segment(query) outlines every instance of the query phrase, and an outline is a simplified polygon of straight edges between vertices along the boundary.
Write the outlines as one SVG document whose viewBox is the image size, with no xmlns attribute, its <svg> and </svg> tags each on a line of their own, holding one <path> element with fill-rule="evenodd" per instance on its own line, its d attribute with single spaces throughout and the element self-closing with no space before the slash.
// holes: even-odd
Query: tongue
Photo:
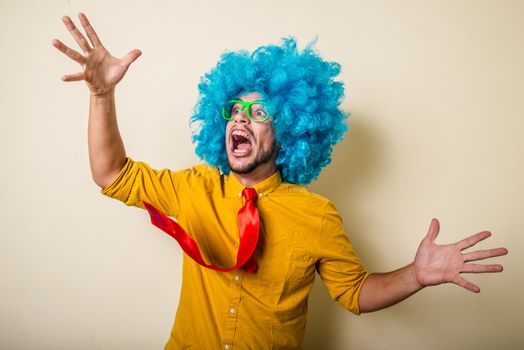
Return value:
<svg viewBox="0 0 524 350">
<path fill-rule="evenodd" d="M 237 147 L 238 150 L 247 150 L 251 148 L 251 145 L 248 143 L 240 143 L 242 144 L 238 144 Z"/>
</svg>

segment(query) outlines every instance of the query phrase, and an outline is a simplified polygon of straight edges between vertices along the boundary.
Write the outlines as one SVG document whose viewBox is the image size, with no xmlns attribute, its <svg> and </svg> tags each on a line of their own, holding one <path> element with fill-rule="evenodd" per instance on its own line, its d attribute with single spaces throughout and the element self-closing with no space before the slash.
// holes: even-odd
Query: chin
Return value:
<svg viewBox="0 0 524 350">
<path fill-rule="evenodd" d="M 260 171 L 265 172 L 267 168 L 270 173 L 272 170 L 271 163 L 274 163 L 276 158 L 277 153 L 277 149 L 274 144 L 268 150 L 256 149 L 252 149 L 250 154 L 243 157 L 236 157 L 231 149 L 227 153 L 227 160 L 230 170 L 235 173 L 244 175 L 253 173 L 256 169 L 263 169 Z M 276 165 L 273 167 L 276 168 Z"/>
<path fill-rule="evenodd" d="M 228 156 L 228 164 L 231 171 L 238 174 L 248 174 L 252 172 L 257 168 L 259 164 L 253 160 L 237 161 L 236 159 L 232 160 Z"/>
</svg>

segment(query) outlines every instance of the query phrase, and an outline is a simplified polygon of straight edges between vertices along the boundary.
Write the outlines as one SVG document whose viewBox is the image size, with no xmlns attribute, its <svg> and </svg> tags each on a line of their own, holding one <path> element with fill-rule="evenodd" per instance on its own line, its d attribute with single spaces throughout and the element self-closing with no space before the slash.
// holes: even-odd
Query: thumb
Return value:
<svg viewBox="0 0 524 350">
<path fill-rule="evenodd" d="M 121 59 L 121 62 L 124 67 L 128 68 L 130 64 L 134 62 L 137 58 L 141 56 L 142 52 L 140 50 L 136 49 L 130 51 L 126 56 Z"/>
<path fill-rule="evenodd" d="M 429 227 L 429 229 L 425 239 L 429 240 L 431 243 L 435 242 L 440 230 L 440 226 L 439 221 L 435 218 L 433 218 Z"/>
</svg>

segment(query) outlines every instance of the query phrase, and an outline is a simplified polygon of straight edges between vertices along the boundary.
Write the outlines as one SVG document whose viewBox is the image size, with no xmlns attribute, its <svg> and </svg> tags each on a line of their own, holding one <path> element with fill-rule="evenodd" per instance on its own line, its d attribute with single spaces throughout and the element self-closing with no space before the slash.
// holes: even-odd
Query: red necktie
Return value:
<svg viewBox="0 0 524 350">
<path fill-rule="evenodd" d="M 254 252 L 258 242 L 259 232 L 259 214 L 254 202 L 257 198 L 256 190 L 252 188 L 244 188 L 242 194 L 245 199 L 245 203 L 238 213 L 238 225 L 240 237 L 239 242 L 239 247 L 235 266 L 228 268 L 222 268 L 212 265 L 206 264 L 200 252 L 196 241 L 188 235 L 180 225 L 149 203 L 142 201 L 149 213 L 151 218 L 151 223 L 170 235 L 177 240 L 184 252 L 194 260 L 201 265 L 214 270 L 225 272 L 236 270 L 243 267 L 249 273 L 257 271 L 257 264 L 254 256 Z"/>
</svg>

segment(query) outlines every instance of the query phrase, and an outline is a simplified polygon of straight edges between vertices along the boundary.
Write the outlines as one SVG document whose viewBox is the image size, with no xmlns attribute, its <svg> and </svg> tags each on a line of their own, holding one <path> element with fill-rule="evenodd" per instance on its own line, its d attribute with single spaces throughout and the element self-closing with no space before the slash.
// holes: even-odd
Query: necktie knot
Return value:
<svg viewBox="0 0 524 350">
<path fill-rule="evenodd" d="M 247 187 L 242 190 L 242 194 L 246 201 L 252 201 L 256 199 L 257 197 L 257 193 L 255 189 L 253 188 L 247 188 Z"/>
</svg>

